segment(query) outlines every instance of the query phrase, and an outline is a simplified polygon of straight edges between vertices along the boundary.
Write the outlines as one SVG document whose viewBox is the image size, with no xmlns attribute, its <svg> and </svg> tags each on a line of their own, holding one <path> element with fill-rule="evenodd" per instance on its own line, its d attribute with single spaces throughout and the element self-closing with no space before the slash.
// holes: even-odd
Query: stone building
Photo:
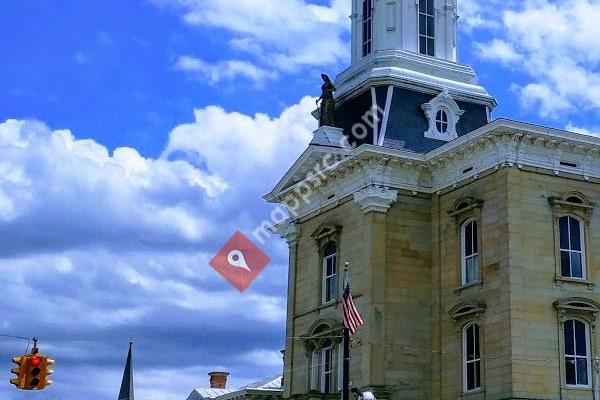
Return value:
<svg viewBox="0 0 600 400">
<path fill-rule="evenodd" d="M 227 387 L 227 379 L 230 373 L 224 372 L 209 372 L 210 380 L 210 387 L 194 388 L 186 400 L 280 400 L 282 393 L 282 375 L 267 378 L 239 388 L 231 388 Z"/>
<path fill-rule="evenodd" d="M 341 327 L 340 309 L 343 262 L 351 262 L 350 279 L 355 300 L 366 322 L 352 338 L 351 387 L 372 390 L 379 399 L 599 399 L 598 362 L 600 335 L 595 323 L 600 307 L 600 195 L 600 138 L 490 116 L 497 101 L 479 84 L 473 69 L 456 61 L 457 0 L 352 0 L 352 65 L 336 77 L 336 127 L 319 127 L 311 144 L 266 198 L 289 207 L 291 218 L 276 229 L 289 242 L 290 260 L 284 398 L 338 399 L 341 382 Z"/>
</svg>

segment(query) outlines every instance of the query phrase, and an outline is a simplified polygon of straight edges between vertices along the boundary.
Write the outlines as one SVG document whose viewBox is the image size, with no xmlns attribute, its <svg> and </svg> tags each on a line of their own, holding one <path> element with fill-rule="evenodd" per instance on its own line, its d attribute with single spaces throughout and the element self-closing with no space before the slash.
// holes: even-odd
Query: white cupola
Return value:
<svg viewBox="0 0 600 400">
<path fill-rule="evenodd" d="M 352 63 L 356 64 L 366 57 L 375 52 L 389 50 L 403 50 L 454 62 L 456 61 L 457 37 L 457 0 L 353 0 L 352 23 Z"/>
</svg>

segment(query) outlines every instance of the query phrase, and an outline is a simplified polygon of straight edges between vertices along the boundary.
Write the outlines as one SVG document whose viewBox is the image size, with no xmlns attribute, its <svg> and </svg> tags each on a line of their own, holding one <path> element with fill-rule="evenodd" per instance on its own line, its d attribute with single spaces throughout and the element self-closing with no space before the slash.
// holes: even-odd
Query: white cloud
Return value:
<svg viewBox="0 0 600 400">
<path fill-rule="evenodd" d="M 583 134 L 596 136 L 600 136 L 600 128 L 594 128 L 582 127 L 574 124 L 570 122 L 570 124 L 569 122 L 565 128 L 565 129 L 572 132 Z"/>
<path fill-rule="evenodd" d="M 600 48 L 596 42 L 600 34 L 600 25 L 596 23 L 600 17 L 600 3 L 590 0 L 569 0 L 558 2 L 546 0 L 527 0 L 519 7 L 503 11 L 501 21 L 503 29 L 496 32 L 497 37 L 488 42 L 475 44 L 482 58 L 500 61 L 524 72 L 529 80 L 526 84 L 516 86 L 524 109 L 537 111 L 540 116 L 548 118 L 558 118 L 566 112 L 575 111 L 586 111 L 600 107 L 600 73 L 597 68 L 600 63 Z"/>
<path fill-rule="evenodd" d="M 140 392 L 152 399 L 174 394 L 182 398 L 206 380 L 206 362 L 230 366 L 237 382 L 248 382 L 281 372 L 279 351 L 284 342 L 286 267 L 285 246 L 278 241 L 267 242 L 263 248 L 273 260 L 246 293 L 240 294 L 207 265 L 212 256 L 236 229 L 250 233 L 271 210 L 261 198 L 305 148 L 317 123 L 311 115 L 315 99 L 307 97 L 274 117 L 263 114 L 249 116 L 212 106 L 196 110 L 194 122 L 174 127 L 161 158 L 144 158 L 133 148 L 119 148 L 112 152 L 94 140 L 78 139 L 69 130 L 51 130 L 41 122 L 10 120 L 0 124 L 0 242 L 0 284 L 4 289 L 0 304 L 4 312 L 0 324 L 6 332 L 40 335 L 45 352 L 60 359 L 62 379 L 53 386 L 53 397 L 68 398 L 79 395 L 69 377 L 78 377 L 89 368 L 89 349 L 93 347 L 95 375 L 104 377 L 105 385 L 86 389 L 86 395 L 103 399 L 118 389 L 128 337 L 136 337 L 136 372 Z M 185 357 L 195 363 L 196 377 L 175 388 L 167 377 L 180 373 L 176 361 Z M 2 342 L 0 350 L 8 354 L 16 348 L 14 342 Z M 1 397 L 16 400 L 8 388 L 0 389 Z M 31 326 L 32 303 L 38 316 L 35 327 Z M 256 356 L 264 357 L 268 361 L 257 366 Z"/>
<path fill-rule="evenodd" d="M 195 122 L 178 126 L 171 132 L 169 142 L 162 157 L 167 158 L 183 152 L 188 159 L 199 159 L 206 167 L 207 171 L 220 177 L 234 189 L 246 188 L 250 185 L 254 187 L 261 181 L 260 188 L 263 194 L 270 189 L 269 185 L 275 182 L 301 153 L 312 137 L 312 131 L 317 128 L 317 123 L 310 113 L 315 107 L 314 98 L 305 97 L 299 103 L 284 110 L 278 118 L 272 118 L 265 114 L 257 114 L 253 117 L 234 112 L 227 112 L 222 108 L 214 106 L 195 110 Z"/>
<path fill-rule="evenodd" d="M 201 79 L 205 78 L 212 86 L 223 81 L 230 81 L 238 77 L 242 77 L 254 82 L 258 85 L 262 84 L 266 80 L 274 79 L 278 76 L 275 72 L 262 69 L 247 61 L 235 60 L 222 61 L 212 64 L 197 58 L 186 55 L 182 55 L 177 59 L 175 67 L 180 70 L 190 73 Z"/>
<path fill-rule="evenodd" d="M 331 0 L 328 5 L 316 5 L 303 0 L 153 0 L 153 3 L 175 5 L 182 10 L 184 21 L 191 25 L 226 30 L 232 34 L 231 44 L 235 49 L 246 51 L 259 57 L 259 61 L 271 69 L 275 68 L 286 71 L 295 71 L 306 66 L 331 66 L 349 61 L 349 48 L 344 36 L 349 30 L 350 0 Z"/>
<path fill-rule="evenodd" d="M 506 64 L 514 64 L 522 59 L 521 55 L 517 53 L 511 44 L 499 39 L 495 39 L 485 44 L 479 43 L 475 43 L 475 46 L 478 51 L 481 58 L 491 60 L 499 60 Z"/>
<path fill-rule="evenodd" d="M 73 61 L 78 64 L 80 65 L 84 65 L 89 63 L 90 62 L 90 58 L 89 55 L 81 51 L 77 51 L 73 56 Z"/>
</svg>

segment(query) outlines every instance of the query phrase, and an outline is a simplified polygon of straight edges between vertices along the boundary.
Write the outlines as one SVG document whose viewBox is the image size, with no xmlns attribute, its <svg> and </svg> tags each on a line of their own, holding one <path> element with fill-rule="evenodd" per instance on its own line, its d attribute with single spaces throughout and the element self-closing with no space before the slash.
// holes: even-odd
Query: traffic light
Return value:
<svg viewBox="0 0 600 400">
<path fill-rule="evenodd" d="M 11 372 L 16 375 L 16 378 L 11 379 L 10 383 L 14 385 L 20 389 L 25 389 L 25 383 L 24 364 L 24 360 L 26 356 L 20 357 L 14 357 L 12 360 L 13 363 L 17 364 L 17 367 L 12 369 Z"/>
<path fill-rule="evenodd" d="M 41 390 L 52 384 L 52 381 L 47 377 L 54 372 L 48 367 L 54 363 L 54 361 L 40 354 L 34 354 L 26 357 L 25 366 L 25 377 L 24 381 L 25 385 L 24 390 Z"/>
<path fill-rule="evenodd" d="M 55 363 L 55 361 L 54 360 L 44 356 L 43 358 L 42 369 L 41 373 L 40 380 L 41 389 L 45 388 L 53 383 L 53 381 L 47 378 L 55 372 L 49 367 Z"/>
<path fill-rule="evenodd" d="M 37 346 L 34 346 L 31 354 L 13 358 L 13 362 L 19 366 L 12 369 L 12 373 L 16 375 L 16 378 L 11 379 L 11 383 L 15 385 L 18 389 L 27 390 L 42 390 L 53 383 L 48 377 L 55 372 L 49 368 L 55 363 L 55 361 L 39 353 Z"/>
</svg>

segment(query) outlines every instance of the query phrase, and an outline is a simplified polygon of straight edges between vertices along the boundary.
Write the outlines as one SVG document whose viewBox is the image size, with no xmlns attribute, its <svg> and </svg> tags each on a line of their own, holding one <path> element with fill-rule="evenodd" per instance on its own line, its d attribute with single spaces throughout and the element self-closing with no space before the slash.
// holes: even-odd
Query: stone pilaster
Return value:
<svg viewBox="0 0 600 400">
<path fill-rule="evenodd" d="M 365 223 L 365 238 L 368 262 L 365 267 L 370 269 L 370 274 L 366 274 L 370 279 L 368 290 L 365 294 L 365 309 L 364 314 L 366 318 L 363 334 L 365 344 L 361 346 L 362 351 L 369 355 L 362 358 L 362 368 L 364 380 L 360 382 L 361 386 L 383 388 L 385 384 L 385 346 L 386 284 L 386 220 L 387 212 L 396 201 L 398 196 L 398 191 L 385 187 L 371 185 L 355 193 L 354 199 L 364 213 Z"/>
<path fill-rule="evenodd" d="M 295 335 L 294 328 L 294 318 L 296 307 L 296 277 L 297 255 L 297 246 L 299 230 L 297 224 L 293 221 L 287 220 L 271 228 L 273 232 L 286 239 L 289 249 L 288 295 L 287 313 L 286 324 L 286 337 L 285 346 L 284 367 L 283 398 L 290 398 L 292 394 L 294 347 L 294 339 Z"/>
</svg>

